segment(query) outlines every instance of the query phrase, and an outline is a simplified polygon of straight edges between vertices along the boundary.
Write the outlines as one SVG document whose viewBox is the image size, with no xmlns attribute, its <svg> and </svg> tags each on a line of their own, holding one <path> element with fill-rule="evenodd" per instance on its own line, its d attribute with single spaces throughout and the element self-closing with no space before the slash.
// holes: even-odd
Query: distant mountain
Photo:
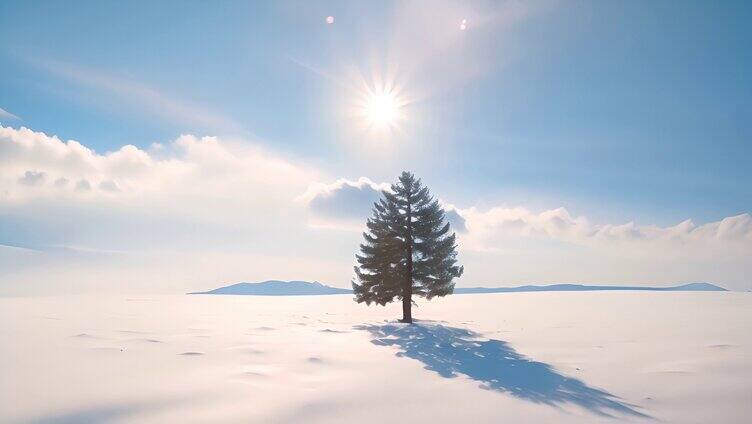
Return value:
<svg viewBox="0 0 752 424">
<path fill-rule="evenodd" d="M 313 295 L 321 295 L 344 294 L 352 293 L 352 290 L 332 287 L 324 285 L 318 282 L 269 280 L 257 283 L 249 283 L 243 282 L 220 288 L 204 292 L 195 292 L 191 294 L 243 295 L 278 296 Z"/>
<path fill-rule="evenodd" d="M 540 286 L 536 285 L 529 285 L 514 287 L 487 288 L 483 287 L 467 288 L 455 288 L 454 293 L 459 294 L 488 293 L 527 292 L 558 291 L 727 291 L 726 289 L 709 283 L 688 283 L 688 284 L 666 287 L 630 286 L 606 286 L 571 284 L 557 284 Z"/>
<path fill-rule="evenodd" d="M 204 292 L 196 292 L 188 294 L 246 295 L 273 296 L 318 295 L 351 294 L 352 290 L 327 286 L 318 282 L 270 280 L 258 283 L 239 283 Z M 724 288 L 708 283 L 691 283 L 675 286 L 663 287 L 629 286 L 604 286 L 575 284 L 529 285 L 514 287 L 503 287 L 493 288 L 479 287 L 469 288 L 459 287 L 454 290 L 454 294 L 473 294 L 496 293 L 570 291 L 728 291 Z"/>
</svg>

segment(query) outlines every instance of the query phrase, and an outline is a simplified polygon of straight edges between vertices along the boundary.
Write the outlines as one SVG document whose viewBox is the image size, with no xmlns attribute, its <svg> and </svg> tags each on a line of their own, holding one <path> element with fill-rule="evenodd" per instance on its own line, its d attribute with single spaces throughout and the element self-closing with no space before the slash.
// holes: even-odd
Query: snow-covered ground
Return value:
<svg viewBox="0 0 752 424">
<path fill-rule="evenodd" d="M 424 320 L 413 326 L 393 323 L 401 306 L 371 307 L 355 304 L 349 295 L 303 297 L 206 296 L 116 297 L 74 296 L 0 299 L 0 422 L 67 423 L 92 422 L 207 422 L 472 423 L 501 422 L 522 423 L 611 422 L 615 420 L 686 423 L 746 423 L 752 421 L 752 293 L 579 292 L 458 295 L 419 304 L 413 315 Z"/>
</svg>

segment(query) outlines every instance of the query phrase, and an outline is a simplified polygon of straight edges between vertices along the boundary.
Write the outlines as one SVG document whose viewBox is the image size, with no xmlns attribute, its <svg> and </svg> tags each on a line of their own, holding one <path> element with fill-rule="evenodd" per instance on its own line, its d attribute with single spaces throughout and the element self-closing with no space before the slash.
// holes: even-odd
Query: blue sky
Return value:
<svg viewBox="0 0 752 424">
<path fill-rule="evenodd" d="M 22 127 L 76 141 L 102 154 L 130 144 L 146 151 L 155 142 L 166 144 L 182 135 L 213 136 L 261 147 L 298 164 L 322 170 L 329 179 L 366 177 L 377 183 L 390 181 L 403 169 L 415 170 L 440 197 L 461 208 L 521 205 L 535 211 L 565 207 L 573 216 L 586 215 L 592 222 L 669 226 L 691 218 L 697 225 L 752 211 L 752 77 L 752 33 L 749 29 L 752 7 L 749 2 L 640 1 L 466 2 L 437 3 L 421 2 L 45 2 L 3 1 L 0 7 L 0 101 L 2 124 L 16 129 Z M 374 76 L 392 76 L 410 100 L 399 132 L 375 135 L 356 130 L 357 124 L 347 112 L 358 95 L 350 88 L 358 78 L 371 83 Z M 467 30 L 459 30 L 461 19 L 467 19 Z M 334 24 L 324 22 L 331 14 Z"/>
</svg>

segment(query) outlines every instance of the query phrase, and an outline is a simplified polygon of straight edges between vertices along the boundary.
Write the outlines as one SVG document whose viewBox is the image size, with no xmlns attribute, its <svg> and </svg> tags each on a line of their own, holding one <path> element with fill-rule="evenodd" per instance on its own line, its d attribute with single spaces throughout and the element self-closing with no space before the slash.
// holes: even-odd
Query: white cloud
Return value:
<svg viewBox="0 0 752 424">
<path fill-rule="evenodd" d="M 45 177 L 45 173 L 37 171 L 26 171 L 23 176 L 18 179 L 19 183 L 30 186 L 33 186 L 42 183 Z"/>
<path fill-rule="evenodd" d="M 66 141 L 24 128 L 0 128 L 0 244 L 31 248 L 40 252 L 20 255 L 16 249 L 0 249 L 3 285 L 34 284 L 40 292 L 50 285 L 75 286 L 85 280 L 88 287 L 115 281 L 127 285 L 134 266 L 150 265 L 137 273 L 141 286 L 178 287 L 182 280 L 196 288 L 214 286 L 222 276 L 241 279 L 292 278 L 315 279 L 346 287 L 364 221 L 379 193 L 390 186 L 366 178 L 336 180 L 329 185 L 312 181 L 332 181 L 324 173 L 248 143 L 187 135 L 145 150 L 129 145 L 112 152 L 99 153 L 73 140 Z M 573 216 L 564 208 L 535 212 L 522 207 L 462 208 L 444 202 L 450 222 L 459 235 L 460 259 L 467 269 L 460 285 L 566 282 L 615 283 L 666 283 L 704 280 L 735 288 L 748 288 L 752 267 L 752 217 L 746 213 L 699 225 L 687 220 L 672 226 L 624 224 L 597 224 L 583 216 Z"/>
<path fill-rule="evenodd" d="M 145 150 L 129 145 L 112 152 L 99 153 L 73 140 L 66 141 L 24 128 L 0 128 L 0 244 L 32 248 L 42 253 L 24 261 L 16 261 L 4 250 L 0 252 L 0 263 L 10 264 L 4 269 L 0 292 L 24 293 L 25 284 L 32 284 L 37 292 L 78 290 L 85 281 L 88 288 L 101 281 L 103 291 L 110 282 L 142 287 L 152 284 L 158 292 L 163 287 L 181 285 L 170 278 L 203 287 L 211 287 L 222 275 L 256 279 L 276 277 L 317 279 L 345 286 L 350 278 L 352 246 L 357 246 L 357 236 L 350 238 L 313 231 L 306 223 L 306 209 L 295 199 L 314 181 L 323 179 L 319 171 L 249 143 L 209 137 L 182 136 L 171 142 Z M 151 277 L 142 276 L 147 270 L 138 271 L 143 281 L 128 283 L 129 267 L 140 267 L 139 263 L 148 264 Z M 278 274 L 271 271 L 269 263 L 280 264 Z"/>
<path fill-rule="evenodd" d="M 467 223 L 468 232 L 460 235 L 461 256 L 465 262 L 467 279 L 509 284 L 568 282 L 602 284 L 651 284 L 656 285 L 703 281 L 716 283 L 731 289 L 750 289 L 752 270 L 752 217 L 746 213 L 699 225 L 687 220 L 672 226 L 638 225 L 632 222 L 621 224 L 594 224 L 587 217 L 570 215 L 566 209 L 561 208 L 540 212 L 533 212 L 525 208 L 497 207 L 482 211 L 475 208 L 460 210 Z"/>
<path fill-rule="evenodd" d="M 465 218 L 458 212 L 457 208 L 452 205 L 444 205 L 445 215 L 446 220 L 448 221 L 452 230 L 459 233 L 463 233 L 467 231 L 467 227 Z"/>
<path fill-rule="evenodd" d="M 73 140 L 64 142 L 58 138 L 24 128 L 16 129 L 0 126 L 0 187 L 3 193 L 2 202 L 22 202 L 51 196 L 60 197 L 63 193 L 69 197 L 77 195 L 67 182 L 75 180 L 78 187 L 88 187 L 100 194 L 121 192 L 121 199 L 133 199 L 151 195 L 201 193 L 211 197 L 236 195 L 233 202 L 245 197 L 244 189 L 257 196 L 261 192 L 268 196 L 294 198 L 294 193 L 307 185 L 314 172 L 255 146 L 237 142 L 221 141 L 214 137 L 181 136 L 170 144 L 150 151 L 145 151 L 129 144 L 113 152 L 100 154 Z M 31 185 L 47 190 L 28 190 Z"/>
<path fill-rule="evenodd" d="M 747 213 L 725 218 L 717 222 L 712 222 L 697 226 L 689 219 L 673 226 L 663 227 L 652 225 L 637 225 L 632 222 L 621 224 L 593 224 L 585 216 L 573 217 L 564 207 L 536 213 L 523 208 L 496 207 L 483 211 L 471 208 L 458 211 L 466 219 L 469 232 L 466 241 L 468 246 L 483 249 L 492 249 L 497 245 L 503 245 L 505 240 L 523 237 L 542 239 L 548 239 L 576 244 L 591 245 L 657 245 L 671 244 L 678 246 L 693 244 L 700 245 L 723 243 L 737 243 L 747 247 L 752 243 L 752 216 Z"/>
<path fill-rule="evenodd" d="M 120 191 L 119 187 L 117 185 L 114 181 L 110 180 L 106 180 L 99 183 L 99 188 L 104 191 L 111 192 L 116 192 Z"/>
<path fill-rule="evenodd" d="M 445 203 L 446 216 L 453 228 L 461 234 L 463 250 L 492 251 L 508 246 L 510 240 L 526 239 L 535 241 L 548 240 L 578 245 L 603 246 L 651 245 L 656 247 L 672 244 L 674 248 L 699 247 L 715 244 L 752 248 L 752 216 L 746 213 L 697 226 L 690 219 L 672 226 L 638 225 L 633 222 L 618 224 L 594 224 L 585 216 L 573 216 L 563 207 L 535 213 L 523 207 L 495 207 L 485 210 L 480 210 L 474 207 L 464 209 Z M 330 184 L 313 183 L 299 199 L 305 203 L 314 216 L 314 225 L 362 231 L 362 224 L 371 213 L 372 206 L 383 190 L 389 190 L 389 183 L 376 183 L 364 176 L 356 180 L 340 179 Z"/>
<path fill-rule="evenodd" d="M 699 225 L 687 220 L 671 226 L 641 225 L 631 222 L 616 224 L 598 224 L 583 216 L 572 216 L 564 207 L 536 212 L 523 207 L 460 208 L 448 203 L 443 203 L 452 227 L 457 232 L 461 261 L 467 265 L 462 285 L 579 282 L 599 284 L 665 284 L 692 281 L 710 281 L 733 288 L 748 287 L 752 265 L 749 260 L 752 250 L 752 216 L 746 213 Z M 311 223 L 317 228 L 336 229 L 338 234 L 348 233 L 360 234 L 373 202 L 388 185 L 362 177 L 357 180 L 340 179 L 330 184 L 314 183 L 299 199 L 307 204 L 312 216 Z"/>
<path fill-rule="evenodd" d="M 66 141 L 24 128 L 18 129 L 0 127 L 0 213 L 40 225 L 34 235 L 37 244 L 89 245 L 93 247 L 118 248 L 117 244 L 134 246 L 148 245 L 162 232 L 165 236 L 179 232 L 178 226 L 184 226 L 199 239 L 212 239 L 209 230 L 241 233 L 253 229 L 278 227 L 286 217 L 302 213 L 302 208 L 292 208 L 295 197 L 317 178 L 318 172 L 252 145 L 209 137 L 182 136 L 161 148 L 147 152 L 129 144 L 113 152 L 100 154 L 72 140 Z M 47 228 L 49 233 L 44 237 L 41 222 L 56 222 Z M 0 236 L 14 237 L 8 230 Z M 148 238 L 149 242 L 136 240 L 139 236 Z M 79 234 L 69 228 L 81 229 Z"/>
<path fill-rule="evenodd" d="M 76 185 L 76 190 L 82 192 L 90 191 L 91 189 L 91 185 L 88 180 L 84 179 L 80 179 Z"/>
</svg>

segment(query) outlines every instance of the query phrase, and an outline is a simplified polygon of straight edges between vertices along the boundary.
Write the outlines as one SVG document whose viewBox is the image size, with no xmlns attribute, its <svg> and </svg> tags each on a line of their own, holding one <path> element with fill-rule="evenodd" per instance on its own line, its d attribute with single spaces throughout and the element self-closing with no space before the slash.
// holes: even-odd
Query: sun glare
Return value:
<svg viewBox="0 0 752 424">
<path fill-rule="evenodd" d="M 348 115 L 353 118 L 354 129 L 370 140 L 384 141 L 405 132 L 408 118 L 412 119 L 412 116 L 408 116 L 408 111 L 413 114 L 410 106 L 412 102 L 405 91 L 404 86 L 396 81 L 393 75 L 389 73 L 383 74 L 373 73 L 372 77 L 368 79 L 359 74 L 352 77 L 355 82 L 352 86 L 353 90 L 351 99 L 353 103 L 348 104 Z"/>
<path fill-rule="evenodd" d="M 361 114 L 370 129 L 380 131 L 388 131 L 397 130 L 400 123 L 405 117 L 403 108 L 406 102 L 392 90 L 384 89 L 382 90 L 368 90 L 361 101 Z"/>
<path fill-rule="evenodd" d="M 364 114 L 373 126 L 378 127 L 390 127 L 396 124 L 400 117 L 400 104 L 396 96 L 390 92 L 384 92 L 382 93 L 370 93 L 366 101 L 364 109 Z"/>
</svg>

